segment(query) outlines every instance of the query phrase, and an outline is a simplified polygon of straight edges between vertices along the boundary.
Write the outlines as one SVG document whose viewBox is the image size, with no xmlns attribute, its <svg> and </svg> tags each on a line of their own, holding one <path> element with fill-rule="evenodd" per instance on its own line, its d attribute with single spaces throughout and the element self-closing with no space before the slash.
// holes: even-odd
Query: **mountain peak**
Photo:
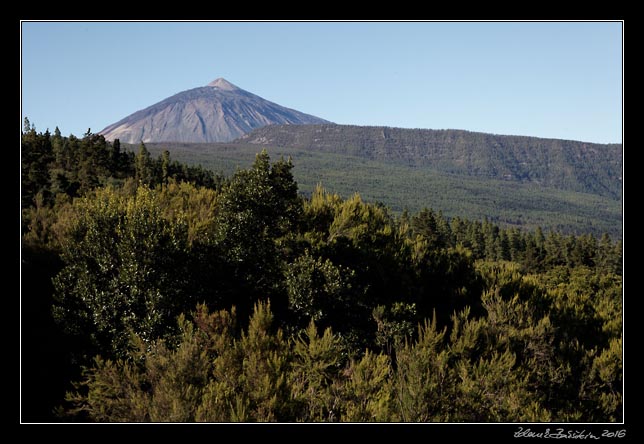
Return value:
<svg viewBox="0 0 644 444">
<path fill-rule="evenodd" d="M 196 143 L 223 142 L 231 141 L 259 127 L 274 124 L 297 124 L 330 123 L 323 119 L 281 106 L 237 87 L 223 78 L 217 78 L 205 86 L 183 91 L 136 112 L 107 127 L 100 132 L 108 140 L 120 139 L 122 143 L 157 142 L 173 142 Z"/>
<path fill-rule="evenodd" d="M 214 80 L 207 85 L 207 86 L 211 87 L 215 87 L 222 90 L 228 91 L 232 91 L 239 90 L 239 88 L 226 80 L 226 79 L 220 77 Z"/>
</svg>

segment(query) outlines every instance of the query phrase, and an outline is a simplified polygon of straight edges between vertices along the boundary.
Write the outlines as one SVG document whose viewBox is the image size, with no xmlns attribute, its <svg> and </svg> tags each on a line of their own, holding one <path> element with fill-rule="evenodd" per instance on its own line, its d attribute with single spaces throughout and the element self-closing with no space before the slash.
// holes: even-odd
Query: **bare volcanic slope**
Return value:
<svg viewBox="0 0 644 444">
<path fill-rule="evenodd" d="M 242 89 L 222 78 L 218 78 L 204 87 L 200 87 L 181 92 L 135 113 L 107 127 L 100 132 L 108 140 L 120 139 L 121 143 L 158 142 L 184 142 L 189 143 L 226 142 L 237 138 L 253 130 L 267 125 L 280 124 L 321 124 L 329 121 L 278 105 Z"/>
</svg>

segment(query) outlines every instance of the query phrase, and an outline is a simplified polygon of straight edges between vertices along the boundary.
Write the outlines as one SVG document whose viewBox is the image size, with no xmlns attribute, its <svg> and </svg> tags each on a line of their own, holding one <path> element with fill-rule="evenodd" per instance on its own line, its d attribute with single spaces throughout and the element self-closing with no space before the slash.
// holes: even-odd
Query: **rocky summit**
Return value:
<svg viewBox="0 0 644 444">
<path fill-rule="evenodd" d="M 206 85 L 181 92 L 134 113 L 115 123 L 108 126 L 100 132 L 108 140 L 119 139 L 122 143 L 157 142 L 184 142 L 188 143 L 225 142 L 235 139 L 253 130 L 264 126 L 276 124 L 311 124 L 330 123 L 326 120 L 279 105 L 242 89 L 222 78 L 218 78 Z"/>
</svg>

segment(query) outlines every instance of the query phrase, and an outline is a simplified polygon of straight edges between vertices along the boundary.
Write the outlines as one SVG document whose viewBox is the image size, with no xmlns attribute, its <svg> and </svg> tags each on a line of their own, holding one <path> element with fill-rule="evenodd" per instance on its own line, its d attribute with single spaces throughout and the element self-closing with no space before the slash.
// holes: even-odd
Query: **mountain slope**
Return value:
<svg viewBox="0 0 644 444">
<path fill-rule="evenodd" d="M 300 126 L 269 126 L 255 130 L 234 142 L 241 144 L 252 144 L 265 146 L 299 148 L 313 151 L 355 156 L 367 159 L 390 162 L 415 168 L 426 168 L 445 173 L 485 178 L 594 194 L 615 199 L 621 198 L 622 144 L 597 144 L 574 141 L 518 136 L 509 136 L 454 130 L 436 130 L 338 125 L 304 125 Z"/>
<path fill-rule="evenodd" d="M 540 226 L 545 230 L 554 230 L 568 234 L 592 233 L 598 236 L 605 232 L 616 238 L 622 238 L 622 213 L 620 200 L 593 194 L 564 190 L 521 182 L 440 172 L 429 167 L 417 167 L 384 160 L 373 160 L 362 157 L 294 147 L 259 146 L 255 144 L 227 143 L 193 144 L 187 143 L 152 143 L 146 145 L 155 158 L 168 149 L 173 159 L 193 165 L 199 165 L 227 176 L 253 163 L 256 153 L 265 147 L 272 159 L 291 158 L 294 164 L 293 173 L 300 191 L 309 197 L 319 183 L 327 190 L 348 198 L 357 191 L 366 201 L 383 203 L 397 214 L 406 209 L 415 214 L 426 206 L 441 211 L 445 216 L 481 220 L 485 218 L 500 225 L 530 229 Z M 128 145 L 123 148 L 136 152 L 138 145 Z"/>
<path fill-rule="evenodd" d="M 206 86 L 183 91 L 135 113 L 107 127 L 100 132 L 108 140 L 120 139 L 121 143 L 158 142 L 168 141 L 197 143 L 230 141 L 261 126 L 277 124 L 302 124 L 327 123 L 326 120 L 281 106 L 241 89 L 222 78 L 218 78 Z"/>
</svg>

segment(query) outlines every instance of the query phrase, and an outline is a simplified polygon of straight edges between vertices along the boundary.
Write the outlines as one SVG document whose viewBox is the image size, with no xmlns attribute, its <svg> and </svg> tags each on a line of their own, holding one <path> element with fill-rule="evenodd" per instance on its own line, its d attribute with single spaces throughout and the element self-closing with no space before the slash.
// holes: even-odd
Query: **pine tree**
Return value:
<svg viewBox="0 0 644 444">
<path fill-rule="evenodd" d="M 345 381 L 342 388 L 343 408 L 342 421 L 349 422 L 385 422 L 390 421 L 393 415 L 393 385 L 390 377 L 391 369 L 389 358 L 381 354 L 377 355 L 367 350 L 362 358 L 358 361 L 353 361 L 345 371 Z"/>
<path fill-rule="evenodd" d="M 25 127 L 21 137 L 21 165 L 22 175 L 21 180 L 22 202 L 23 209 L 30 206 L 38 193 L 41 193 L 46 202 L 50 202 L 51 198 L 51 188 L 49 168 L 50 164 L 54 159 L 49 130 L 42 134 L 38 134 L 27 118 L 25 118 Z"/>
<path fill-rule="evenodd" d="M 135 160 L 135 179 L 137 183 L 149 186 L 153 184 L 153 173 L 151 157 L 149 152 L 143 142 L 141 142 L 139 150 Z"/>
<path fill-rule="evenodd" d="M 444 248 L 444 243 L 438 230 L 436 219 L 432 210 L 426 208 L 412 218 L 411 226 L 414 233 L 423 237 L 427 240 L 430 248 Z"/>
<path fill-rule="evenodd" d="M 170 154 L 168 150 L 164 150 L 161 156 L 161 181 L 162 185 L 167 186 L 168 184 L 169 171 L 170 161 Z"/>
<path fill-rule="evenodd" d="M 300 333 L 293 343 L 293 358 L 292 369 L 289 375 L 289 382 L 297 411 L 297 419 L 306 422 L 328 421 L 332 422 L 338 421 L 340 412 L 338 404 L 339 400 L 332 388 L 332 383 L 339 378 L 340 365 L 342 361 L 342 349 L 340 341 L 333 334 L 330 328 L 325 329 L 323 335 L 319 337 L 316 324 L 312 320 L 306 329 Z"/>
<path fill-rule="evenodd" d="M 613 273 L 621 276 L 622 265 L 621 260 L 622 254 L 621 241 L 613 242 L 608 234 L 604 233 L 598 242 L 595 262 L 599 270 L 605 273 Z"/>
<path fill-rule="evenodd" d="M 116 138 L 112 143 L 111 147 L 110 160 L 110 170 L 114 175 L 118 172 L 123 169 L 122 160 L 122 156 L 120 140 Z"/>
<path fill-rule="evenodd" d="M 449 395 L 450 383 L 448 369 L 448 354 L 444 347 L 445 330 L 438 331 L 436 317 L 431 321 L 426 320 L 418 329 L 418 341 L 414 344 L 407 342 L 401 343 L 396 351 L 397 368 L 395 376 L 395 398 L 400 419 L 405 422 L 424 422 L 445 420 L 446 416 L 444 411 L 452 402 Z"/>
</svg>

